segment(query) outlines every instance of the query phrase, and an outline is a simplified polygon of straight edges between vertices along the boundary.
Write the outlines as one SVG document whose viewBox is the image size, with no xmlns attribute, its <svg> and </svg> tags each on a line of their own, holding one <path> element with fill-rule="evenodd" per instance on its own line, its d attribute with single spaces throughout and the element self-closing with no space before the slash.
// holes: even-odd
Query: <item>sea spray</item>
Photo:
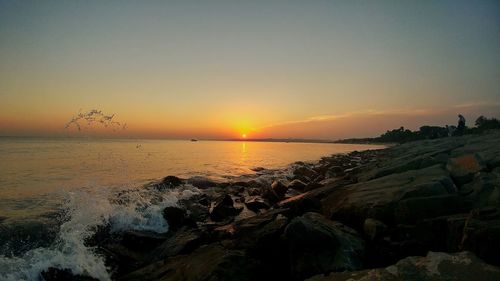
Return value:
<svg viewBox="0 0 500 281">
<path fill-rule="evenodd" d="M 163 233 L 168 231 L 168 224 L 163 217 L 161 211 L 167 206 L 173 206 L 177 204 L 178 200 L 188 198 L 200 191 L 189 184 L 176 189 L 160 192 L 152 188 L 142 188 L 123 190 L 119 192 L 112 192 L 105 188 L 87 188 L 74 192 L 69 192 L 64 205 L 63 222 L 57 237 L 53 244 L 49 247 L 33 249 L 18 257 L 8 257 L 0 255 L 0 280 L 12 281 L 16 280 L 39 280 L 41 272 L 51 267 L 70 269 L 75 274 L 81 274 L 97 278 L 103 281 L 110 280 L 110 268 L 106 267 L 104 258 L 97 253 L 96 248 L 86 245 L 84 241 L 92 236 L 98 227 L 109 224 L 113 233 L 131 229 L 152 231 Z"/>
</svg>

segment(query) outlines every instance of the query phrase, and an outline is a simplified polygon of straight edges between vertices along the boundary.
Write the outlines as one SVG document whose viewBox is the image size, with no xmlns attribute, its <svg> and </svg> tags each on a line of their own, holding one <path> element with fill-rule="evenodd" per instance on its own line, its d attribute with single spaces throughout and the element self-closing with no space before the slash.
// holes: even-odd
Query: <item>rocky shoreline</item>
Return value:
<svg viewBox="0 0 500 281">
<path fill-rule="evenodd" d="M 133 230 L 113 235 L 105 226 L 86 242 L 105 258 L 114 280 L 360 280 L 500 280 L 500 158 L 500 131 L 494 131 L 482 135 L 458 137 L 414 142 L 379 150 L 371 150 L 325 157 L 314 163 L 296 162 L 288 170 L 272 171 L 262 168 L 256 169 L 257 174 L 221 182 L 199 177 L 186 179 L 170 176 L 148 187 L 164 192 L 188 185 L 198 188 L 200 193 L 179 201 L 178 205 L 164 208 L 163 215 L 170 225 L 167 234 Z M 91 277 L 73 274 L 67 269 L 50 268 L 40 274 L 46 280 L 97 280 Z"/>
</svg>

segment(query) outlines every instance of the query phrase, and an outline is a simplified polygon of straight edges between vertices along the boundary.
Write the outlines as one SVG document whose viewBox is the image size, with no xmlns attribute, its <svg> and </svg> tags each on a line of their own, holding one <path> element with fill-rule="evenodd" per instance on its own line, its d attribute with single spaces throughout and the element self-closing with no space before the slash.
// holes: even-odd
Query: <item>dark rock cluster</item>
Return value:
<svg viewBox="0 0 500 281">
<path fill-rule="evenodd" d="M 263 168 L 256 169 L 257 175 L 223 183 L 199 178 L 184 180 L 169 176 L 158 184 L 158 188 L 174 188 L 183 184 L 191 184 L 202 189 L 202 193 L 181 201 L 177 207 L 167 207 L 163 213 L 170 226 L 169 232 L 165 234 L 136 231 L 128 231 L 117 237 L 99 239 L 93 242 L 106 258 L 115 280 L 411 280 L 500 280 L 500 195 L 500 131 L 489 134 L 413 142 L 381 150 L 372 150 L 325 157 L 315 163 L 295 162 L 290 169 L 275 177 Z M 46 280 L 64 280 L 57 277 L 71 274 L 64 270 L 50 269 L 42 274 Z M 80 280 L 93 280 L 77 275 Z"/>
</svg>

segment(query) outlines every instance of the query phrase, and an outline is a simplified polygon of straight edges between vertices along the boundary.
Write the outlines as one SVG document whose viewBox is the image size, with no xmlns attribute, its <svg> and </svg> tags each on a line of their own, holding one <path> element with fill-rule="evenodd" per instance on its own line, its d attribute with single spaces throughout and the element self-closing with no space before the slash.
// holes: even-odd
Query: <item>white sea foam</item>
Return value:
<svg viewBox="0 0 500 281">
<path fill-rule="evenodd" d="M 158 232 L 168 232 L 168 224 L 164 219 L 161 212 L 164 207 L 176 205 L 179 199 L 189 197 L 199 192 L 196 188 L 188 185 L 178 189 L 160 193 L 152 189 L 139 189 L 123 191 L 117 195 L 104 189 L 95 188 L 69 193 L 65 207 L 67 219 L 61 226 L 57 239 L 50 247 L 30 250 L 20 257 L 10 257 L 0 256 L 0 280 L 12 281 L 25 280 L 39 280 L 41 272 L 50 267 L 65 268 L 70 269 L 73 273 L 88 275 L 104 281 L 110 279 L 109 269 L 105 265 L 104 258 L 98 255 L 95 248 L 86 246 L 84 242 L 86 238 L 91 237 L 97 227 L 109 223 L 113 232 L 118 232 L 128 229 L 148 230 Z"/>
</svg>

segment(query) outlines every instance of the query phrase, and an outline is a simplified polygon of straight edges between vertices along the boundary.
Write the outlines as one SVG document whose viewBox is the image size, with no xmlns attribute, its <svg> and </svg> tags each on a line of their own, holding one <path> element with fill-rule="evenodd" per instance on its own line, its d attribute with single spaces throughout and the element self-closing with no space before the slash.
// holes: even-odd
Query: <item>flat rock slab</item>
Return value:
<svg viewBox="0 0 500 281">
<path fill-rule="evenodd" d="M 353 224 L 361 229 L 366 218 L 373 218 L 381 221 L 385 223 L 392 223 L 395 219 L 395 208 L 398 202 L 405 199 L 447 195 L 456 193 L 456 189 L 451 179 L 447 170 L 441 165 L 435 165 L 424 169 L 414 170 L 382 177 L 376 179 L 347 186 L 331 193 L 326 198 L 322 200 L 322 208 L 326 216 L 352 225 Z"/>
</svg>

